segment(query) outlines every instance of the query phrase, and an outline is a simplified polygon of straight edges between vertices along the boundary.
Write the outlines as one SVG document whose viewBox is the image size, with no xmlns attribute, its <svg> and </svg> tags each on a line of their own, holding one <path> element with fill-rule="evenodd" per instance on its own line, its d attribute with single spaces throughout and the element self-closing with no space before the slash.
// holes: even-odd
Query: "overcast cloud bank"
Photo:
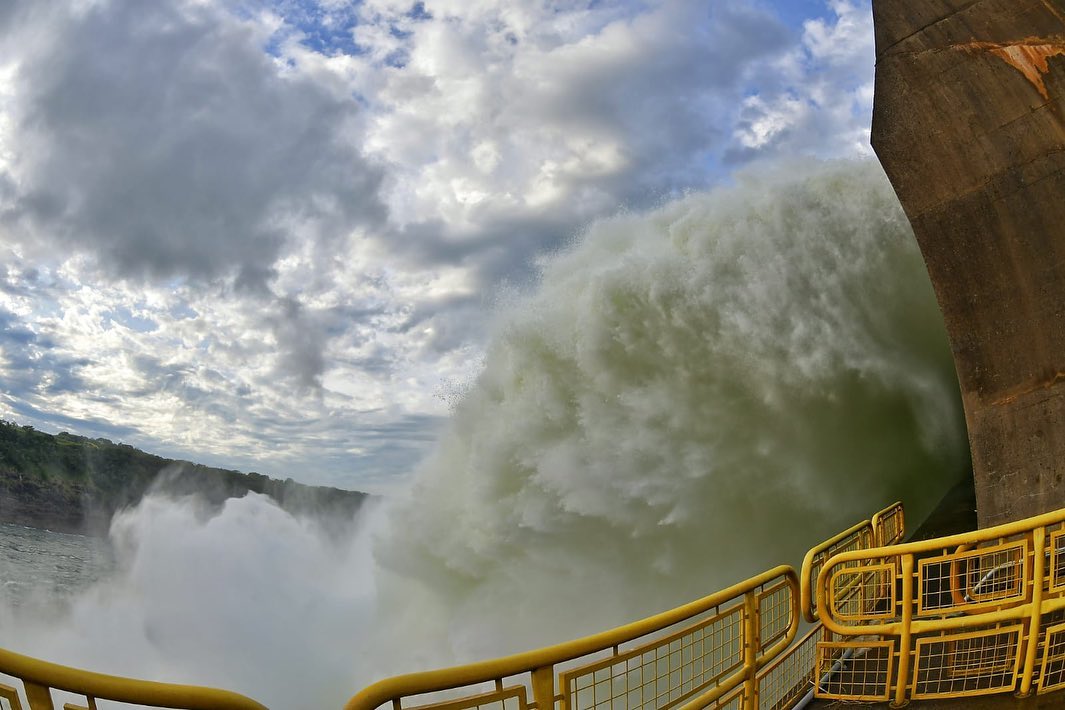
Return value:
<svg viewBox="0 0 1065 710">
<path fill-rule="evenodd" d="M 788 155 L 831 157 L 867 154 L 872 72 L 872 28 L 867 6 L 840 0 L 810 7 L 820 15 L 803 22 L 763 2 L 567 2 L 556 7 L 534 2 L 266 2 L 101 0 L 94 2 L 12 2 L 0 9 L 0 374 L 4 381 L 0 415 L 40 427 L 119 439 L 163 454 L 353 488 L 387 490 L 422 456 L 451 400 L 480 369 L 487 321 L 499 298 L 536 282 L 539 260 L 569 243 L 594 219 L 720 183 L 738 165 Z"/>
</svg>

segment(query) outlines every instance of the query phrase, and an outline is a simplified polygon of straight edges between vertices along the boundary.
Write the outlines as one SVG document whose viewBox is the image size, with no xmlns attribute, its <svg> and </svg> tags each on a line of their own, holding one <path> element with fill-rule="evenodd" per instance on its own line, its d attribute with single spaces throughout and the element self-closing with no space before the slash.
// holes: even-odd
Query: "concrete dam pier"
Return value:
<svg viewBox="0 0 1065 710">
<path fill-rule="evenodd" d="M 1004 523 L 1065 506 L 1065 58 L 1065 0 L 873 0 L 877 57 L 872 142 L 913 226 L 945 319 L 960 383 L 972 455 L 980 527 Z"/>
</svg>

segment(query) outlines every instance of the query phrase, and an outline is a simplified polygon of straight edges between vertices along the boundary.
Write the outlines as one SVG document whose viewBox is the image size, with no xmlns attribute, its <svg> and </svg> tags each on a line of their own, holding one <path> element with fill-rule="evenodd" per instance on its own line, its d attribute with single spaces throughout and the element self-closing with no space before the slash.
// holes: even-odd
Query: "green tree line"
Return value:
<svg viewBox="0 0 1065 710">
<path fill-rule="evenodd" d="M 137 503 L 151 490 L 176 495 L 196 495 L 213 505 L 221 505 L 225 500 L 252 492 L 267 495 L 291 513 L 315 515 L 324 519 L 350 520 L 366 497 L 364 493 L 297 483 L 291 479 L 280 480 L 257 473 L 246 473 L 160 457 L 108 439 L 92 439 L 63 432 L 55 435 L 0 419 L 0 521 L 64 531 L 99 533 L 106 530 L 114 512 Z"/>
</svg>

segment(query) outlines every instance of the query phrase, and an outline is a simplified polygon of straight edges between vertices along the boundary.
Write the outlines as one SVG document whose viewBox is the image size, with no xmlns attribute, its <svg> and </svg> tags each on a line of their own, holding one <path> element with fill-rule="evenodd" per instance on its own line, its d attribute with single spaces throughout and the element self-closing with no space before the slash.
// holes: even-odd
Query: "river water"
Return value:
<svg viewBox="0 0 1065 710">
<path fill-rule="evenodd" d="M 30 603 L 66 601 L 113 570 L 114 558 L 109 542 L 103 539 L 8 524 L 0 524 L 0 603 L 9 608 L 17 608 Z"/>
</svg>

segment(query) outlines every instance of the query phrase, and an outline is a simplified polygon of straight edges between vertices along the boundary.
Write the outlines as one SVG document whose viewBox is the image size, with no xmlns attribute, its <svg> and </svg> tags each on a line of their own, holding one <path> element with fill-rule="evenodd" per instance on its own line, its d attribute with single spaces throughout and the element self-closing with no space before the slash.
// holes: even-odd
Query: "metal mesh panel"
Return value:
<svg viewBox="0 0 1065 710">
<path fill-rule="evenodd" d="M 925 698 L 949 695 L 953 697 L 988 694 L 1012 689 L 1015 685 L 1020 659 L 1022 626 L 1018 625 L 956 635 L 917 639 L 916 645 L 916 668 L 913 698 Z"/>
<path fill-rule="evenodd" d="M 761 671 L 757 679 L 759 706 L 760 710 L 782 710 L 791 706 L 813 688 L 816 677 L 816 658 L 817 642 L 823 631 L 819 627 L 813 629 L 801 640 L 789 648 L 787 652 L 771 665 Z"/>
<path fill-rule="evenodd" d="M 1026 599 L 1028 570 L 1025 563 L 1028 551 L 1028 540 L 1019 541 L 981 548 L 966 552 L 957 552 L 919 561 L 919 615 L 940 614 L 955 607 L 964 607 L 968 610 L 1000 605 L 1004 602 L 1020 603 Z"/>
<path fill-rule="evenodd" d="M 819 574 L 827 561 L 833 556 L 840 553 L 866 549 L 870 547 L 874 538 L 871 526 L 867 525 L 860 528 L 841 540 L 819 551 L 813 556 L 810 568 L 809 589 L 809 597 L 811 601 L 816 599 L 816 586 Z"/>
<path fill-rule="evenodd" d="M 716 685 L 742 668 L 744 663 L 743 604 L 738 604 L 678 632 L 611 657 L 567 671 L 559 676 L 565 705 L 570 710 L 633 710 L 637 708 L 661 709 L 670 707 Z"/>
<path fill-rule="evenodd" d="M 848 567 L 842 566 L 833 573 L 829 589 L 832 598 L 831 605 L 833 616 L 842 620 L 858 620 L 889 617 L 895 613 L 895 587 L 894 583 L 895 567 L 890 564 L 880 564 L 863 567 Z"/>
<path fill-rule="evenodd" d="M 782 581 L 758 595 L 758 613 L 760 650 L 771 646 L 786 635 L 792 622 L 792 592 L 787 583 Z"/>
<path fill-rule="evenodd" d="M 877 543 L 888 544 L 896 539 L 898 534 L 897 525 L 897 521 L 895 517 L 889 516 L 882 521 L 880 532 L 880 538 Z"/>
<path fill-rule="evenodd" d="M 902 540 L 904 532 L 903 506 L 899 503 L 882 511 L 875 516 L 875 533 L 877 537 L 876 545 L 881 546 L 894 544 Z"/>
<path fill-rule="evenodd" d="M 1065 687 L 1065 623 L 1047 627 L 1043 647 L 1042 662 L 1038 686 L 1039 692 L 1047 692 Z"/>
<path fill-rule="evenodd" d="M 853 642 L 817 642 L 817 668 L 818 686 L 814 693 L 818 697 L 845 700 L 878 701 L 888 700 L 893 672 L 893 643 L 889 641 L 857 641 Z"/>
<path fill-rule="evenodd" d="M 1065 592 L 1065 530 L 1058 530 L 1049 536 L 1049 544 L 1051 552 L 1051 560 L 1048 568 L 1049 584 L 1050 591 L 1057 593 Z"/>
</svg>

